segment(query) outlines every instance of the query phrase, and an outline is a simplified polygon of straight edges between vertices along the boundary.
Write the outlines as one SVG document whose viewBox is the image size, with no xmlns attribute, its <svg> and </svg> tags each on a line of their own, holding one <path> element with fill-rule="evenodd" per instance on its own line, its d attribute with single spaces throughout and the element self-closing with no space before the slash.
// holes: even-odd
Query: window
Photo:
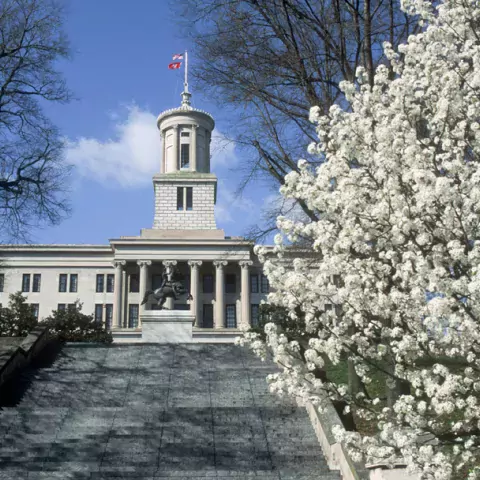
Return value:
<svg viewBox="0 0 480 480">
<path fill-rule="evenodd" d="M 23 274 L 22 279 L 22 292 L 29 292 L 30 290 L 30 274 Z"/>
<path fill-rule="evenodd" d="M 226 274 L 225 277 L 225 292 L 228 293 L 236 293 L 236 275 L 234 274 Z"/>
<path fill-rule="evenodd" d="M 106 328 L 110 330 L 112 328 L 113 310 L 113 304 L 106 304 L 106 309 L 105 307 L 106 313 Z"/>
<path fill-rule="evenodd" d="M 100 324 L 102 324 L 103 310 L 103 305 L 101 304 L 95 304 L 94 319 L 95 323 Z"/>
<path fill-rule="evenodd" d="M 41 274 L 34 274 L 33 277 L 33 281 L 32 292 L 40 292 L 41 286 Z"/>
<path fill-rule="evenodd" d="M 139 306 L 138 304 L 130 304 L 129 306 L 128 327 L 131 328 L 135 328 L 138 326 L 138 322 Z"/>
<path fill-rule="evenodd" d="M 333 283 L 336 287 L 340 287 L 344 285 L 342 285 L 341 276 L 339 275 L 333 275 Z"/>
<path fill-rule="evenodd" d="M 188 143 L 183 143 L 182 145 L 181 143 L 180 160 L 180 168 L 183 169 L 188 169 L 190 165 L 189 164 L 190 144 Z"/>
<path fill-rule="evenodd" d="M 177 210 L 182 210 L 184 209 L 183 194 L 184 187 L 177 187 Z"/>
<path fill-rule="evenodd" d="M 257 327 L 259 322 L 259 305 L 257 304 L 251 304 L 251 326 L 253 327 Z"/>
<path fill-rule="evenodd" d="M 39 304 L 37 303 L 35 304 L 31 304 L 33 310 L 33 314 L 37 322 L 38 322 L 39 318 Z"/>
<path fill-rule="evenodd" d="M 207 275 L 203 275 L 203 293 L 213 293 L 213 276 L 209 274 L 205 274 Z"/>
<path fill-rule="evenodd" d="M 261 276 L 261 293 L 269 293 L 269 289 L 270 290 L 268 278 L 263 274 Z"/>
<path fill-rule="evenodd" d="M 70 311 L 76 311 L 77 309 L 77 305 L 75 303 L 71 303 L 67 305 L 67 310 Z"/>
<path fill-rule="evenodd" d="M 107 284 L 106 289 L 107 293 L 113 293 L 114 291 L 114 274 L 107 274 Z"/>
<path fill-rule="evenodd" d="M 158 275 L 152 275 L 152 290 L 156 290 L 156 289 L 160 288 L 160 287 L 162 283 L 162 275 Z"/>
<path fill-rule="evenodd" d="M 190 275 L 186 274 L 188 275 L 184 275 L 182 280 L 182 284 L 187 291 L 189 293 L 190 293 L 191 285 L 191 279 Z"/>
<path fill-rule="evenodd" d="M 0 292 L 3 292 L 4 290 L 4 275 L 2 272 L 0 275 Z"/>
<path fill-rule="evenodd" d="M 104 291 L 104 274 L 97 274 L 96 277 L 96 292 L 99 293 L 103 293 Z"/>
<path fill-rule="evenodd" d="M 72 292 L 77 292 L 78 290 L 78 274 L 70 274 L 70 282 L 69 291 Z"/>
<path fill-rule="evenodd" d="M 259 286 L 258 279 L 258 275 L 254 274 L 253 274 L 251 275 L 250 276 L 250 292 L 253 293 L 259 293 Z"/>
<path fill-rule="evenodd" d="M 213 328 L 213 305 L 211 304 L 204 304 L 203 307 L 203 311 L 202 328 Z"/>
<path fill-rule="evenodd" d="M 58 304 L 57 309 L 59 311 L 65 311 L 66 309 L 66 304 L 62 303 L 63 304 Z"/>
<path fill-rule="evenodd" d="M 190 133 L 185 131 L 182 131 L 181 133 L 181 137 L 189 137 L 190 135 Z"/>
<path fill-rule="evenodd" d="M 137 274 L 130 274 L 129 277 L 130 277 L 129 288 L 129 292 L 134 293 L 138 293 L 139 291 L 139 275 Z"/>
<path fill-rule="evenodd" d="M 186 210 L 193 210 L 193 187 L 177 187 L 177 210 L 181 211 Z"/>
<path fill-rule="evenodd" d="M 60 274 L 59 277 L 59 292 L 66 292 L 67 290 L 67 274 Z"/>
<path fill-rule="evenodd" d="M 193 208 L 193 187 L 186 187 L 186 210 L 192 210 Z"/>
<path fill-rule="evenodd" d="M 236 328 L 236 308 L 235 304 L 229 304 L 231 305 L 226 305 L 226 328 Z"/>
</svg>

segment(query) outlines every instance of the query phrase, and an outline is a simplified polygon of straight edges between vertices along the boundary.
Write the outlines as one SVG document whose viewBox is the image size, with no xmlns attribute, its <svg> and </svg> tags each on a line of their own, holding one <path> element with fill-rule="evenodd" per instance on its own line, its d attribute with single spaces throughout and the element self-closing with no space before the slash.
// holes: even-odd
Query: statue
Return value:
<svg viewBox="0 0 480 480">
<path fill-rule="evenodd" d="M 162 283 L 160 287 L 154 291 L 152 290 L 147 290 L 143 299 L 141 305 L 147 303 L 149 296 L 153 295 L 157 302 L 157 303 L 161 310 L 167 298 L 173 298 L 177 301 L 179 296 L 184 295 L 188 293 L 187 289 L 183 286 L 182 282 L 178 281 L 169 280 L 166 272 L 164 272 L 162 276 Z M 187 299 L 191 300 L 194 298 L 189 293 Z"/>
</svg>

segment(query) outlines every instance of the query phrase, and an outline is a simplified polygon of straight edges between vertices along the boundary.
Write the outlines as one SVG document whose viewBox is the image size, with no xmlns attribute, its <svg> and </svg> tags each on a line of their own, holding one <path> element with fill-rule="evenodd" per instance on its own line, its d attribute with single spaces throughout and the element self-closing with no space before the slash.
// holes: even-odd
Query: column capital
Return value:
<svg viewBox="0 0 480 480">
<path fill-rule="evenodd" d="M 213 260 L 213 265 L 218 269 L 223 269 L 228 263 L 227 261 L 223 260 L 215 260 L 214 262 Z"/>
<path fill-rule="evenodd" d="M 241 260 L 243 261 L 239 261 L 239 264 L 242 269 L 247 269 L 251 266 L 253 265 L 253 261 L 249 260 Z"/>
<path fill-rule="evenodd" d="M 137 265 L 141 267 L 150 266 L 152 265 L 152 261 L 150 260 L 138 260 L 137 263 Z"/>
<path fill-rule="evenodd" d="M 197 130 L 195 129 L 199 128 L 199 125 L 197 124 L 193 124 L 191 125 L 192 129 L 193 130 Z"/>
<path fill-rule="evenodd" d="M 180 126 L 179 124 L 175 124 L 171 127 L 175 130 L 178 130 Z"/>
<path fill-rule="evenodd" d="M 112 263 L 115 268 L 121 268 L 125 266 L 126 265 L 126 261 L 124 260 L 114 260 Z"/>
<path fill-rule="evenodd" d="M 200 260 L 190 260 L 186 262 L 190 267 L 195 268 L 201 267 L 200 266 L 204 263 Z"/>
<path fill-rule="evenodd" d="M 175 260 L 166 260 L 162 261 L 162 263 L 165 267 L 177 266 L 177 261 Z"/>
</svg>

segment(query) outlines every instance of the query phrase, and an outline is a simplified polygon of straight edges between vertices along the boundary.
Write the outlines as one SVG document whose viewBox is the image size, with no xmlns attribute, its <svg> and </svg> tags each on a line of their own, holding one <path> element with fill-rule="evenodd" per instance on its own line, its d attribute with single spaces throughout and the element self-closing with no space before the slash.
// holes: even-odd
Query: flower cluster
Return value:
<svg viewBox="0 0 480 480">
<path fill-rule="evenodd" d="M 480 226 L 480 0 L 403 0 L 404 11 L 422 17 L 424 29 L 394 51 L 390 45 L 384 45 L 390 65 L 377 67 L 373 86 L 369 85 L 364 70 L 358 69 L 356 84 L 344 82 L 340 85 L 350 106 L 346 109 L 334 105 L 326 117 L 317 106 L 311 109 L 310 120 L 316 124 L 319 142 L 309 146 L 309 153 L 317 152 L 325 161 L 315 170 L 304 161 L 299 162 L 299 171 L 288 174 L 280 192 L 287 198 L 302 200 L 319 220 L 306 224 L 279 217 L 278 226 L 283 235 L 275 239 L 274 256 L 265 248 L 257 249 L 274 291 L 269 296 L 270 303 L 284 309 L 291 322 L 299 322 L 298 336 L 287 335 L 273 323 L 265 326 L 266 339 L 251 333 L 243 341 L 264 357 L 269 347 L 282 370 L 268 379 L 272 391 L 308 399 L 318 405 L 327 397 L 353 407 L 359 416 L 376 424 L 379 434 L 368 436 L 342 430 L 335 433 L 346 443 L 355 459 L 391 464 L 403 460 L 423 478 L 448 479 L 457 468 L 470 468 L 474 479 L 480 448 Z M 320 374 L 325 359 L 334 364 L 347 359 L 362 385 L 367 386 L 379 371 L 391 390 L 390 401 L 333 383 Z M 297 257 L 291 247 L 299 237 L 310 240 L 310 254 Z M 339 304 L 337 311 L 324 307 Z"/>
</svg>

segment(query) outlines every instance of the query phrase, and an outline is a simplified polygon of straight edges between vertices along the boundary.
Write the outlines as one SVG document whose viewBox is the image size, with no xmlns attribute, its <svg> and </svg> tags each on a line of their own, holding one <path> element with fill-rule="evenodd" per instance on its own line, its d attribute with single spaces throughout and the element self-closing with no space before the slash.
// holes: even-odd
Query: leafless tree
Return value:
<svg viewBox="0 0 480 480">
<path fill-rule="evenodd" d="M 65 102 L 69 100 L 70 94 L 57 67 L 58 60 L 68 57 L 69 49 L 62 25 L 64 16 L 61 4 L 53 0 L 0 0 L 0 238 L 5 239 L 28 239 L 32 227 L 58 223 L 69 210 L 66 194 L 66 183 L 70 169 L 65 165 L 63 156 L 64 146 L 58 131 L 44 113 L 42 107 L 47 102 Z"/>
<path fill-rule="evenodd" d="M 375 66 L 385 61 L 381 44 L 387 40 L 395 46 L 402 42 L 416 26 L 400 11 L 399 0 L 176 0 L 174 9 L 185 34 L 193 40 L 195 65 L 192 71 L 196 86 L 217 100 L 230 120 L 228 136 L 244 149 L 244 179 L 239 188 L 240 193 L 248 183 L 261 179 L 278 188 L 287 173 L 297 169 L 297 160 L 304 157 L 315 165 L 320 159 L 307 156 L 306 146 L 317 139 L 314 128 L 308 120 L 310 106 L 319 105 L 325 113 L 333 104 L 345 101 L 338 85 L 343 79 L 355 81 L 356 68 L 363 65 L 372 84 Z M 274 229 L 275 217 L 267 214 L 267 221 L 253 232 L 255 240 Z M 312 212 L 304 205 L 299 205 L 307 221 L 315 219 L 318 212 Z"/>
</svg>

